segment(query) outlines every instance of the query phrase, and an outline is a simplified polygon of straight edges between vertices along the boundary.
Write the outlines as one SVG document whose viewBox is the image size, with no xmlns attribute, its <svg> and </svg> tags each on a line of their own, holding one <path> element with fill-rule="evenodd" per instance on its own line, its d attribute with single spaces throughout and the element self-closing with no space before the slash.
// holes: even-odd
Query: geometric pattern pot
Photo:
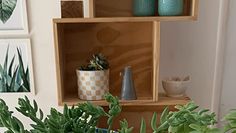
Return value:
<svg viewBox="0 0 236 133">
<path fill-rule="evenodd" d="M 76 70 L 77 75 L 78 91 L 78 95 L 80 99 L 85 100 L 101 100 L 103 99 L 103 95 L 107 92 L 109 92 L 109 70 L 93 71 L 86 71 Z"/>
</svg>

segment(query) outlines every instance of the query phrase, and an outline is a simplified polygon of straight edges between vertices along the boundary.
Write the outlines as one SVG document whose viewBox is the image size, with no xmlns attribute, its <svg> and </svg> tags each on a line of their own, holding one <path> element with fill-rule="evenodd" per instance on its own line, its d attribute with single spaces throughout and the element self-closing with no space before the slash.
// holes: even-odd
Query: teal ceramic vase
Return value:
<svg viewBox="0 0 236 133">
<path fill-rule="evenodd" d="M 160 16 L 178 16 L 183 15 L 184 4 L 184 0 L 158 0 L 158 12 Z"/>
<path fill-rule="evenodd" d="M 154 16 L 155 14 L 156 6 L 155 8 L 156 3 L 155 5 L 156 0 L 133 0 L 133 15 L 136 16 Z"/>
</svg>

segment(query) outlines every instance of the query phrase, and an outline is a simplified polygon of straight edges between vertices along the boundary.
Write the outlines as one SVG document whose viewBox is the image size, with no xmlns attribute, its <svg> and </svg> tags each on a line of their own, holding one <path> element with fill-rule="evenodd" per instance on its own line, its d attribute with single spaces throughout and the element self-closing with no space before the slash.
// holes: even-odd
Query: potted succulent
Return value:
<svg viewBox="0 0 236 133">
<path fill-rule="evenodd" d="M 77 70 L 76 71 L 78 83 L 78 94 L 80 99 L 87 100 L 101 100 L 106 92 L 109 92 L 109 64 L 106 58 L 100 53 L 98 54 L 94 54 L 87 65 L 86 66 L 82 66 Z"/>
<path fill-rule="evenodd" d="M 83 104 L 79 104 L 69 108 L 66 104 L 64 107 L 64 111 L 62 113 L 53 108 L 51 108 L 50 114 L 45 118 L 43 113 L 35 101 L 31 102 L 27 97 L 23 98 L 19 98 L 18 102 L 19 106 L 15 109 L 25 116 L 31 119 L 35 124 L 31 124 L 32 130 L 26 130 L 23 124 L 19 119 L 15 117 L 12 111 L 10 111 L 4 100 L 0 99 L 0 127 L 4 127 L 8 130 L 4 133 L 111 133 L 112 124 L 116 116 L 118 116 L 122 109 L 119 103 L 118 97 L 114 97 L 110 94 L 106 94 L 104 97 L 109 104 L 109 111 L 105 112 L 103 108 L 99 106 L 96 106 L 88 102 Z M 151 122 L 151 126 L 153 130 L 153 133 L 219 133 L 236 133 L 236 110 L 231 110 L 224 118 L 224 124 L 222 128 L 215 128 L 214 126 L 217 122 L 215 113 L 209 113 L 209 109 L 198 109 L 198 106 L 191 102 L 185 105 L 176 105 L 176 111 L 169 111 L 167 106 L 161 114 L 158 126 L 157 123 L 157 113 L 154 113 Z M 120 129 L 117 129 L 117 133 L 132 133 L 133 128 L 128 126 L 128 122 L 125 120 L 120 121 Z M 108 117 L 107 125 L 108 123 L 108 129 L 100 129 L 96 127 L 97 123 L 99 122 L 99 118 L 104 117 Z M 141 123 L 140 133 L 146 133 L 146 123 L 143 119 Z"/>
</svg>

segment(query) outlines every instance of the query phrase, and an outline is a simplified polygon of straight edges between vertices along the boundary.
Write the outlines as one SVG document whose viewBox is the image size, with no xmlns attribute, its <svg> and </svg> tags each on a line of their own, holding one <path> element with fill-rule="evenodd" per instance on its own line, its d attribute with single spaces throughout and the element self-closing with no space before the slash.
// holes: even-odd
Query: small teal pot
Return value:
<svg viewBox="0 0 236 133">
<path fill-rule="evenodd" d="M 184 5 L 184 0 L 158 0 L 158 12 L 160 16 L 178 16 L 183 15 Z"/>
<path fill-rule="evenodd" d="M 136 16 L 153 16 L 155 15 L 156 5 L 155 7 L 156 3 L 156 0 L 133 0 L 133 15 Z"/>
</svg>

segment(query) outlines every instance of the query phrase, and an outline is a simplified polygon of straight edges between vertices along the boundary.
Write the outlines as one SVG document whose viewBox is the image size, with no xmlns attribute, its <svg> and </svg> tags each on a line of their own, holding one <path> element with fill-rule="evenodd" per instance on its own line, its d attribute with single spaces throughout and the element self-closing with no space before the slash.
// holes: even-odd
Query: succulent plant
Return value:
<svg viewBox="0 0 236 133">
<path fill-rule="evenodd" d="M 105 70 L 109 69 L 109 64 L 106 58 L 103 54 L 99 53 L 98 54 L 94 54 L 87 65 L 85 66 L 81 66 L 79 70 L 86 71 L 92 71 L 101 70 Z"/>
</svg>

